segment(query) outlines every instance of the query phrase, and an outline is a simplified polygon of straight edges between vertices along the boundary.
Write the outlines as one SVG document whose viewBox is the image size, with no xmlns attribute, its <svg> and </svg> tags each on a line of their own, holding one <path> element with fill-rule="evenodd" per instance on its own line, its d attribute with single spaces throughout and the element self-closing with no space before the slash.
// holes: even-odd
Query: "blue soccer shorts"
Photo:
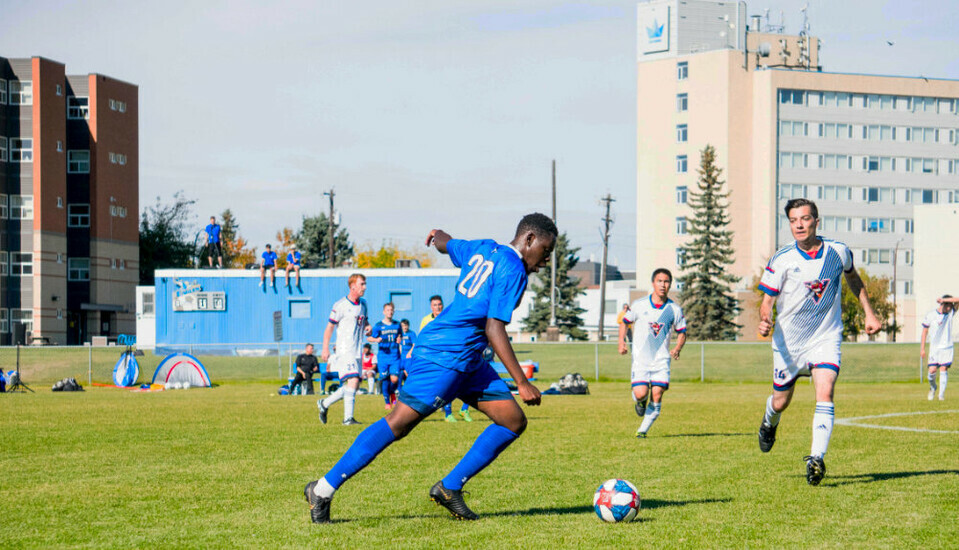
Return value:
<svg viewBox="0 0 959 550">
<path fill-rule="evenodd" d="M 378 357 L 378 368 L 381 378 L 384 378 L 388 376 L 399 376 L 401 368 L 400 358 L 384 357 Z"/>
<path fill-rule="evenodd" d="M 413 357 L 408 367 L 408 377 L 397 399 L 426 417 L 457 398 L 475 407 L 477 402 L 513 399 L 509 389 L 492 367 L 485 361 L 472 365 L 470 370 L 463 372 L 451 369 L 421 358 Z"/>
</svg>

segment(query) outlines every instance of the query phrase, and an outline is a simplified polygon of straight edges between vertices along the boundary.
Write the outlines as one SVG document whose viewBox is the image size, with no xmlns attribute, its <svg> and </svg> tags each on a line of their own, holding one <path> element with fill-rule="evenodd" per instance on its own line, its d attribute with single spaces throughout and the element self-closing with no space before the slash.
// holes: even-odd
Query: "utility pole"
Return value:
<svg viewBox="0 0 959 550">
<path fill-rule="evenodd" d="M 329 266 L 331 268 L 335 267 L 335 253 L 334 238 L 335 234 L 334 215 L 334 197 L 335 193 L 332 187 L 328 192 L 324 192 L 324 196 L 329 196 L 329 217 L 328 221 L 329 239 L 329 246 L 328 250 Z"/>
<path fill-rule="evenodd" d="M 546 341 L 559 341 L 560 337 L 559 329 L 556 323 L 557 273 L 557 251 L 555 245 L 551 253 L 550 264 L 550 318 L 546 333 Z M 554 158 L 552 161 L 552 219 L 555 225 L 557 219 L 556 206 L 556 162 Z"/>
<path fill-rule="evenodd" d="M 599 341 L 604 341 L 604 323 L 605 311 L 606 279 L 609 237 L 611 221 L 610 212 L 611 203 L 615 201 L 608 192 L 606 196 L 600 200 L 605 203 L 605 216 L 603 219 L 605 227 L 602 237 L 604 246 L 603 253 L 603 258 L 601 266 L 600 299 L 600 312 L 598 330 L 598 337 Z"/>
</svg>

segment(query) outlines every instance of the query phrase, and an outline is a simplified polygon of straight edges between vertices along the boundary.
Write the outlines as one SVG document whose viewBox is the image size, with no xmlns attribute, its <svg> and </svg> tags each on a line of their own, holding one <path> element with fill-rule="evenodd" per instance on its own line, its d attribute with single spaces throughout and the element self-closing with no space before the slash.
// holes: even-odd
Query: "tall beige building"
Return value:
<svg viewBox="0 0 959 550">
<path fill-rule="evenodd" d="M 792 241 L 782 208 L 789 198 L 804 197 L 817 201 L 820 211 L 820 234 L 846 243 L 853 250 L 857 265 L 872 275 L 894 277 L 902 340 L 916 339 L 916 287 L 923 283 L 914 279 L 914 205 L 959 203 L 959 82 L 929 78 L 824 72 L 820 64 L 819 40 L 804 32 L 792 36 L 770 30 L 759 17 L 748 17 L 745 2 L 659 0 L 638 5 L 637 273 L 648 273 L 660 265 L 680 270 L 686 237 L 689 193 L 695 192 L 700 151 L 708 144 L 714 147 L 728 187 L 735 262 L 732 271 L 742 279 L 739 290 L 747 290 L 771 254 Z M 752 339 L 754 330 L 745 329 L 743 338 Z"/>
</svg>

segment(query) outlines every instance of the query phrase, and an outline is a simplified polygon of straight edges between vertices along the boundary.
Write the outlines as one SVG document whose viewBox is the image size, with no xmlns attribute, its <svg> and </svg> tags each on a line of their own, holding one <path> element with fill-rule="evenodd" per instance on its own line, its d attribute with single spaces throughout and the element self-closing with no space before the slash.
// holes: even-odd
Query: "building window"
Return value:
<svg viewBox="0 0 959 550">
<path fill-rule="evenodd" d="M 68 258 L 68 281 L 86 281 L 90 280 L 90 258 Z"/>
<path fill-rule="evenodd" d="M 780 90 L 780 103 L 782 104 L 805 105 L 805 91 L 801 90 Z"/>
<path fill-rule="evenodd" d="M 935 204 L 937 201 L 937 194 L 935 190 L 931 190 L 925 189 L 927 190 L 922 190 L 922 204 Z"/>
<path fill-rule="evenodd" d="M 8 215 L 8 208 L 7 195 L 3 194 L 0 194 L 0 219 L 7 219 Z"/>
<path fill-rule="evenodd" d="M 0 162 L 6 162 L 8 159 L 7 153 L 7 149 L 8 141 L 6 137 L 0 136 Z"/>
<path fill-rule="evenodd" d="M 33 326 L 33 313 L 32 309 L 10 309 L 10 320 L 13 324 L 18 322 L 24 325 L 27 332 L 32 332 Z"/>
<path fill-rule="evenodd" d="M 7 81 L 0 78 L 0 105 L 5 105 L 7 102 Z"/>
<path fill-rule="evenodd" d="M 155 294 L 152 292 L 144 292 L 142 295 L 142 314 L 147 315 L 153 315 L 155 312 Z"/>
<path fill-rule="evenodd" d="M 295 300 L 291 299 L 289 302 L 289 318 L 299 318 L 306 319 L 310 318 L 311 310 L 310 300 Z"/>
<path fill-rule="evenodd" d="M 15 163 L 26 162 L 33 162 L 32 138 L 9 138 L 10 160 Z"/>
<path fill-rule="evenodd" d="M 686 248 L 676 248 L 676 262 L 677 266 L 682 267 L 686 266 Z"/>
<path fill-rule="evenodd" d="M 411 311 L 413 308 L 412 293 L 408 291 L 390 291 L 390 301 L 394 304 L 396 311 Z"/>
<path fill-rule="evenodd" d="M 887 218 L 869 218 L 864 221 L 866 227 L 866 231 L 870 233 L 887 233 L 892 231 L 892 220 Z"/>
<path fill-rule="evenodd" d="M 68 204 L 68 227 L 90 227 L 90 204 Z"/>
<path fill-rule="evenodd" d="M 10 258 L 10 273 L 14 276 L 30 276 L 33 274 L 32 253 L 12 252 Z"/>
<path fill-rule="evenodd" d="M 14 195 L 9 195 L 10 209 L 10 219 L 33 219 L 34 196 Z"/>
<path fill-rule="evenodd" d="M 55 90 L 57 96 L 62 96 L 62 86 L 59 84 L 57 84 Z"/>
<path fill-rule="evenodd" d="M 686 80 L 688 77 L 688 62 L 683 61 L 677 63 L 677 80 Z"/>
<path fill-rule="evenodd" d="M 912 251 L 910 250 L 904 250 L 903 259 L 904 264 L 907 265 L 911 265 L 913 264 L 912 257 Z"/>
<path fill-rule="evenodd" d="M 684 143 L 682 142 L 687 142 L 688 138 L 688 130 L 686 124 L 681 124 L 676 126 L 676 136 L 677 142 Z"/>
<path fill-rule="evenodd" d="M 89 97 L 69 96 L 67 99 L 67 119 L 89 119 Z"/>
<path fill-rule="evenodd" d="M 24 82 L 16 80 L 11 80 L 8 82 L 9 96 L 9 105 L 32 105 L 32 82 Z"/>
<path fill-rule="evenodd" d="M 9 332 L 8 313 L 6 309 L 0 309 L 0 334 L 5 334 Z"/>
<path fill-rule="evenodd" d="M 688 94 L 684 93 L 680 93 L 682 94 L 677 94 L 677 112 L 686 112 L 688 109 Z"/>
<path fill-rule="evenodd" d="M 62 153 L 63 151 L 63 143 L 61 140 L 57 140 L 56 145 L 56 149 L 58 153 Z"/>
<path fill-rule="evenodd" d="M 688 222 L 686 217 L 676 217 L 676 233 L 679 235 L 686 235 L 688 232 Z"/>
<path fill-rule="evenodd" d="M 90 150 L 69 150 L 67 153 L 67 172 L 70 174 L 88 174 L 90 171 Z"/>
<path fill-rule="evenodd" d="M 807 187 L 802 184 L 780 184 L 780 199 L 784 199 L 803 198 L 807 197 Z"/>
<path fill-rule="evenodd" d="M 7 275 L 8 271 L 8 253 L 5 251 L 0 251 L 0 275 Z"/>
<path fill-rule="evenodd" d="M 677 173 L 687 173 L 688 169 L 688 159 L 687 155 L 678 155 L 676 158 L 676 167 Z"/>
<path fill-rule="evenodd" d="M 676 200 L 678 204 L 686 204 L 688 199 L 688 193 L 687 186 L 678 186 L 676 189 Z"/>
<path fill-rule="evenodd" d="M 110 210 L 111 216 L 115 217 L 126 218 L 127 214 L 127 208 L 125 207 L 115 205 L 111 205 Z"/>
</svg>

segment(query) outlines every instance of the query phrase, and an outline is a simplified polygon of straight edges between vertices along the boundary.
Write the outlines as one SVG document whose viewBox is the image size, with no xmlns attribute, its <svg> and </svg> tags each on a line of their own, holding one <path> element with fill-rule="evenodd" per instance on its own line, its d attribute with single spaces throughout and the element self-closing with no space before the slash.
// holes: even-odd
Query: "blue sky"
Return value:
<svg viewBox="0 0 959 550">
<path fill-rule="evenodd" d="M 558 165 L 558 221 L 584 259 L 601 257 L 599 198 L 609 192 L 615 197 L 610 260 L 629 270 L 635 265 L 635 2 L 483 1 L 230 2 L 160 2 L 4 0 L 0 6 L 0 56 L 9 57 L 43 56 L 65 63 L 69 74 L 101 73 L 137 84 L 140 90 L 140 207 L 181 190 L 197 201 L 196 224 L 228 207 L 238 216 L 242 234 L 261 249 L 284 226 L 298 227 L 302 217 L 328 208 L 322 193 L 333 186 L 344 224 L 358 244 L 392 240 L 407 248 L 417 247 L 431 227 L 441 227 L 458 237 L 508 239 L 520 216 L 531 211 L 550 212 L 550 160 Z M 959 12 L 948 1 L 808 1 L 812 34 L 824 40 L 821 60 L 826 71 L 836 71 L 959 78 Z M 787 32 L 799 32 L 801 1 L 749 2 L 749 13 L 783 15 Z"/>
</svg>

